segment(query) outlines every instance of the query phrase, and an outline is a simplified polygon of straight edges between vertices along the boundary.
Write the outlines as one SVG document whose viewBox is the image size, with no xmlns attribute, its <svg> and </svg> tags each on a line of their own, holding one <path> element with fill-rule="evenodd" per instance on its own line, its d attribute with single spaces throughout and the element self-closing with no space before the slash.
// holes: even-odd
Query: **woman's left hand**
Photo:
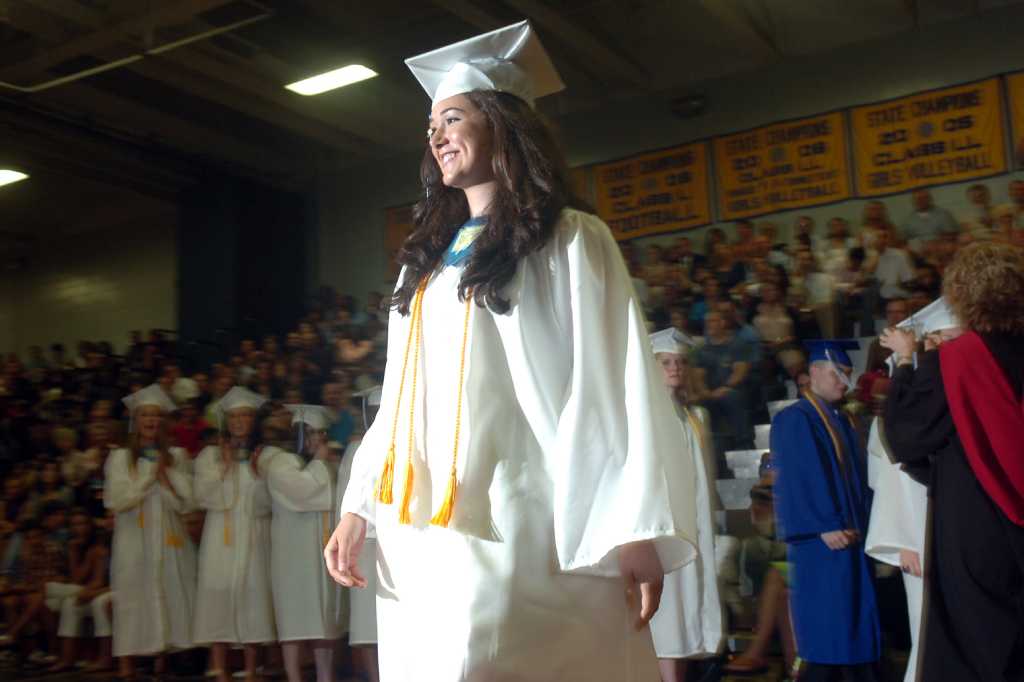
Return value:
<svg viewBox="0 0 1024 682">
<path fill-rule="evenodd" d="M 625 584 L 627 601 L 631 613 L 635 614 L 634 627 L 641 631 L 649 622 L 659 607 L 664 584 L 664 570 L 653 541 L 641 541 L 626 544 L 619 548 L 619 565 Z"/>
</svg>

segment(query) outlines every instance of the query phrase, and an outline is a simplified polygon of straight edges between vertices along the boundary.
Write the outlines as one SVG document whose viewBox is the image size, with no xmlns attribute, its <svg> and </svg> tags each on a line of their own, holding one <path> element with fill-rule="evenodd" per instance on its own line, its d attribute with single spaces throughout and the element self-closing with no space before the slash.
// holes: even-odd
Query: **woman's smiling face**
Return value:
<svg viewBox="0 0 1024 682">
<path fill-rule="evenodd" d="M 464 189 L 493 181 L 494 175 L 492 165 L 493 137 L 487 118 L 463 93 L 445 99 L 433 106 L 428 126 L 428 144 L 441 172 L 444 184 L 449 187 Z"/>
</svg>

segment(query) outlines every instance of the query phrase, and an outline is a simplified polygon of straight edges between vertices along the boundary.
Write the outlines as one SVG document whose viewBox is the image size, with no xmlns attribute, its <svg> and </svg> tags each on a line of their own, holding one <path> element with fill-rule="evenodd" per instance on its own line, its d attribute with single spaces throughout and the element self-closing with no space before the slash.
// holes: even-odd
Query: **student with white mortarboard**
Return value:
<svg viewBox="0 0 1024 682">
<path fill-rule="evenodd" d="M 129 678 L 135 674 L 133 656 L 151 656 L 192 646 L 192 622 L 195 604 L 196 550 L 184 527 L 181 516 L 193 507 L 193 487 L 187 452 L 180 448 L 169 447 L 165 420 L 177 407 L 158 385 L 152 384 L 122 400 L 130 413 L 131 426 L 128 447 L 112 450 L 105 464 L 104 505 L 115 514 L 111 558 L 111 586 L 116 595 L 113 604 L 113 655 L 120 658 L 120 677 Z M 158 659 L 157 672 L 163 668 L 163 659 Z"/>
<path fill-rule="evenodd" d="M 599 218 L 575 209 L 570 180 L 556 142 L 532 106 L 535 99 L 560 91 L 563 85 L 530 24 L 523 22 L 410 59 L 409 65 L 432 99 L 414 229 L 398 256 L 404 267 L 389 323 L 390 343 L 379 416 L 358 448 L 338 527 L 326 552 L 331 571 L 344 585 L 365 585 L 358 561 L 368 523 L 373 523 L 378 537 L 378 617 L 381 678 L 393 682 L 408 680 L 530 679 L 539 682 L 573 679 L 618 682 L 657 679 L 656 657 L 646 624 L 658 607 L 664 575 L 696 559 L 695 475 L 691 456 L 680 456 L 677 421 L 649 346 L 643 315 L 613 235 Z"/>
<path fill-rule="evenodd" d="M 267 448 L 261 456 L 270 457 L 266 476 L 273 507 L 271 554 L 273 594 L 278 638 L 281 643 L 288 682 L 302 682 L 302 649 L 307 644 L 312 651 L 318 682 L 331 682 L 334 678 L 334 650 L 336 641 L 347 629 L 345 601 L 348 593 L 331 579 L 320 556 L 334 527 L 337 513 L 335 484 L 337 475 L 336 458 L 332 457 L 327 439 L 332 417 L 326 407 L 313 405 L 287 405 L 297 434 L 296 453 Z"/>
<path fill-rule="evenodd" d="M 663 682 L 681 682 L 687 678 L 689 660 L 713 657 L 718 653 L 723 641 L 723 615 L 718 589 L 712 512 L 718 507 L 715 489 L 716 467 L 710 428 L 710 415 L 701 407 L 691 403 L 693 396 L 687 396 L 687 387 L 692 381 L 688 354 L 695 345 L 695 341 L 675 328 L 669 328 L 650 335 L 652 348 L 675 407 L 681 431 L 680 440 L 687 446 L 680 449 L 679 456 L 690 456 L 696 477 L 698 549 L 700 554 L 697 560 L 666 576 L 660 607 L 651 621 L 651 630 Z"/>
<path fill-rule="evenodd" d="M 271 589 L 270 564 L 271 502 L 265 475 L 272 456 L 263 456 L 256 421 L 257 412 L 267 399 L 244 388 L 237 386 L 230 389 L 212 409 L 222 433 L 219 445 L 204 447 L 195 461 L 195 496 L 197 505 L 206 510 L 201 543 L 194 634 L 196 644 L 211 645 L 211 672 L 222 682 L 229 682 L 231 674 L 227 667 L 227 645 L 244 646 L 246 677 L 255 677 L 260 645 L 277 640 Z"/>
</svg>

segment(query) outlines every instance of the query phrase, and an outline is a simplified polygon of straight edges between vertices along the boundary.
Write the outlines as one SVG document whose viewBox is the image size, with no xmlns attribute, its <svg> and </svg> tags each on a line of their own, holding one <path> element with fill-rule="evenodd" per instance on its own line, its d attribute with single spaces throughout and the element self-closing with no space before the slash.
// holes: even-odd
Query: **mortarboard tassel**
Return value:
<svg viewBox="0 0 1024 682">
<path fill-rule="evenodd" d="M 414 470 L 413 461 L 415 442 L 415 433 L 414 435 L 416 396 L 418 383 L 419 350 L 422 344 L 422 293 L 417 313 L 413 322 L 415 329 L 415 336 L 410 398 L 407 461 L 406 472 L 402 501 L 399 511 L 399 523 L 406 525 L 411 523 L 410 507 L 414 481 Z"/>
</svg>

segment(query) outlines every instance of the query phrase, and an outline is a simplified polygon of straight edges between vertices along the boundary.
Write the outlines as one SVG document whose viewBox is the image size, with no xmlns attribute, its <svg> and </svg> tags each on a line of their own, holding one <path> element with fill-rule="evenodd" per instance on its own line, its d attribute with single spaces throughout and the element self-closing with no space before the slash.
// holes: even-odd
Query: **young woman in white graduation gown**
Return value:
<svg viewBox="0 0 1024 682">
<path fill-rule="evenodd" d="M 679 331 L 671 328 L 651 335 L 655 357 L 663 372 L 665 385 L 671 395 L 682 430 L 680 440 L 689 446 L 682 449 L 680 456 L 692 456 L 696 478 L 697 530 L 698 560 L 666 576 L 661 606 L 651 621 L 651 629 L 663 682 L 685 682 L 690 660 L 713 656 L 719 652 L 723 638 L 723 617 L 718 590 L 715 558 L 713 513 L 714 507 L 715 456 L 710 435 L 710 416 L 705 409 L 688 403 L 694 397 L 688 389 L 692 383 L 687 355 L 691 341 Z"/>
<path fill-rule="evenodd" d="M 664 575 L 696 559 L 695 472 L 691 453 L 680 453 L 679 427 L 649 346 L 643 315 L 615 240 L 599 218 L 570 207 L 570 181 L 557 145 L 530 105 L 534 98 L 559 90 L 562 84 L 527 22 L 409 60 L 434 101 L 421 173 L 425 192 L 415 212 L 417 226 L 399 255 L 404 268 L 389 323 L 388 356 L 380 413 L 358 450 L 339 523 L 325 554 L 334 575 L 345 585 L 366 585 L 358 565 L 368 523 L 374 524 L 378 541 L 378 618 L 381 677 L 385 682 L 487 680 L 626 682 L 654 680 L 659 672 L 647 623 L 658 607 Z"/>
<path fill-rule="evenodd" d="M 196 564 L 195 548 L 185 529 L 181 515 L 192 509 L 193 497 L 191 472 L 187 453 L 181 448 L 168 447 L 164 416 L 175 409 L 175 405 L 159 386 L 154 384 L 123 399 L 131 416 L 129 447 L 112 450 L 105 464 L 104 505 L 114 513 L 110 579 L 113 593 L 113 655 L 120 658 L 120 677 L 129 679 L 135 675 L 133 656 L 151 656 L 192 646 L 192 621 L 195 602 Z M 161 657 L 156 666 L 158 673 L 164 664 Z"/>
<path fill-rule="evenodd" d="M 334 648 L 347 627 L 344 590 L 331 579 L 323 562 L 318 560 L 332 532 L 337 514 L 335 484 L 337 468 L 329 450 L 326 432 L 330 425 L 325 409 L 319 406 L 289 405 L 294 414 L 293 423 L 302 433 L 299 443 L 299 454 L 277 450 L 268 461 L 267 480 L 273 507 L 272 534 L 272 585 L 278 638 L 281 643 L 288 682 L 302 682 L 301 657 L 305 642 L 312 650 L 318 682 L 331 682 L 334 678 Z"/>
<path fill-rule="evenodd" d="M 199 574 L 194 632 L 195 643 L 211 645 L 212 671 L 221 682 L 231 680 L 227 668 L 227 648 L 229 644 L 244 645 L 246 679 L 253 679 L 256 674 L 259 645 L 276 641 L 276 634 L 271 583 L 271 501 L 267 483 L 267 472 L 272 452 L 262 456 L 256 424 L 257 411 L 266 399 L 241 387 L 234 387 L 215 405 L 215 412 L 227 431 L 219 446 L 207 446 L 195 460 L 195 497 L 197 505 L 206 510 L 199 555 Z"/>
</svg>

